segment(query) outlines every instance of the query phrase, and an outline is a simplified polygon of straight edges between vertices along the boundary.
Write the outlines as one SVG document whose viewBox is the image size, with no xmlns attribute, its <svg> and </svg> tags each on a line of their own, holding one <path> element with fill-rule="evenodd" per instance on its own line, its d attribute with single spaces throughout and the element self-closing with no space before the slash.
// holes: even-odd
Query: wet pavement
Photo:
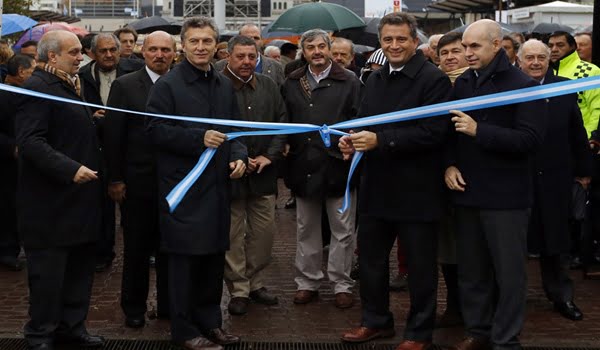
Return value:
<svg viewBox="0 0 600 350">
<path fill-rule="evenodd" d="M 292 301 L 296 287 L 294 282 L 295 270 L 293 262 L 295 254 L 295 210 L 282 208 L 289 195 L 288 191 L 283 191 L 278 200 L 277 219 L 278 229 L 273 250 L 273 259 L 267 271 L 267 287 L 280 298 L 279 304 L 274 306 L 251 304 L 245 316 L 228 316 L 225 310 L 225 326 L 248 341 L 277 342 L 336 342 L 344 331 L 359 324 L 360 318 L 360 303 L 357 287 L 355 296 L 356 304 L 352 309 L 338 310 L 333 304 L 334 296 L 329 282 L 323 282 L 318 301 L 307 305 L 295 305 Z M 526 322 L 521 338 L 524 345 L 535 346 L 558 346 L 581 347 L 600 346 L 600 280 L 584 280 L 580 271 L 571 271 L 575 284 L 575 302 L 583 311 L 585 320 L 574 322 L 563 318 L 553 311 L 542 290 L 537 260 L 529 260 L 528 265 L 529 279 Z M 119 297 L 122 265 L 121 236 L 119 232 L 117 239 L 117 257 L 109 271 L 96 274 L 88 323 L 89 332 L 101 334 L 114 339 L 169 339 L 169 321 L 149 320 L 144 328 L 135 330 L 124 327 L 124 317 L 119 305 Z M 0 270 L 0 337 L 22 337 L 22 328 L 27 319 L 28 294 L 26 271 L 15 272 Z M 391 309 L 395 315 L 397 336 L 385 342 L 399 342 L 402 338 L 402 332 L 406 315 L 410 305 L 407 292 L 391 292 Z M 460 340 L 463 331 L 461 327 L 436 330 L 434 338 L 435 344 L 448 345 Z M 440 286 L 438 294 L 438 313 L 445 309 L 445 289 L 440 275 Z M 149 311 L 156 308 L 152 297 L 149 303 Z"/>
</svg>

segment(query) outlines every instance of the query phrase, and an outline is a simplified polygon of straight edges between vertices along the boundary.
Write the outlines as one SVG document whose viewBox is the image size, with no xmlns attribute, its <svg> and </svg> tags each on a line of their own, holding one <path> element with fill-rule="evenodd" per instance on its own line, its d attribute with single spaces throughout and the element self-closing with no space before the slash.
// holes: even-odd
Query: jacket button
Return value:
<svg viewBox="0 0 600 350">
<path fill-rule="evenodd" d="M 307 174 L 307 178 L 311 178 L 311 174 Z"/>
<path fill-rule="evenodd" d="M 538 175 L 542 176 L 540 175 L 543 175 L 543 171 L 539 171 L 538 174 Z"/>
<path fill-rule="evenodd" d="M 395 142 L 393 141 L 392 140 L 389 144 L 390 147 L 394 147 L 395 146 Z"/>
<path fill-rule="evenodd" d="M 307 138 L 307 141 L 310 142 L 311 140 L 311 138 Z"/>
<path fill-rule="evenodd" d="M 248 106 L 248 109 L 251 110 L 253 108 L 250 106 Z"/>
<path fill-rule="evenodd" d="M 311 104 L 309 104 L 310 107 L 314 107 L 313 106 L 312 102 Z"/>
</svg>

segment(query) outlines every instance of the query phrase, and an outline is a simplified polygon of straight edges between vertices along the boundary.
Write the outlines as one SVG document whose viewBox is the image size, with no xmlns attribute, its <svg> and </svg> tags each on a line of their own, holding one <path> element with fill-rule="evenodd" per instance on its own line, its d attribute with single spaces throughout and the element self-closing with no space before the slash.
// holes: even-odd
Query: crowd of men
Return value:
<svg viewBox="0 0 600 350">
<path fill-rule="evenodd" d="M 9 60 L 5 83 L 75 101 L 86 101 L 93 106 L 1 92 L 3 234 L 1 263 L 18 270 L 20 245 L 26 253 L 30 296 L 29 319 L 24 331 L 29 349 L 54 349 L 54 343 L 72 343 L 88 347 L 102 347 L 105 338 L 88 333 L 85 326 L 94 272 L 106 270 L 114 258 L 115 204 L 120 208 L 124 250 L 121 302 L 126 327 L 139 328 L 146 324 L 150 258 L 157 268 L 157 318 L 170 319 L 172 343 L 191 350 L 220 349 L 241 339 L 223 330 L 220 306 L 224 280 L 232 296 L 227 309 L 232 316 L 246 314 L 251 301 L 271 306 L 280 302 L 264 283 L 276 231 L 274 204 L 280 175 L 296 197 L 297 236 L 295 305 L 315 302 L 323 279 L 323 218 L 330 233 L 326 272 L 335 294 L 334 305 L 342 310 L 355 305 L 353 259 L 357 254 L 362 316 L 358 326 L 343 334 L 340 340 L 354 344 L 395 335 L 394 318 L 389 306 L 389 254 L 396 240 L 407 273 L 406 282 L 411 302 L 400 350 L 429 349 L 435 325 L 464 323 L 466 335 L 454 350 L 520 349 L 519 334 L 523 328 L 527 287 L 526 266 L 528 251 L 539 253 L 544 292 L 560 315 L 575 321 L 584 316 L 574 303 L 574 286 L 568 275 L 573 183 L 587 191 L 591 183 L 596 131 L 600 117 L 600 89 L 470 111 L 452 110 L 446 115 L 350 130 L 348 136 L 331 136 L 331 147 L 325 145 L 318 132 L 227 139 L 235 127 L 140 115 L 135 112 L 265 122 L 326 124 L 600 74 L 600 69 L 589 62 L 589 39 L 564 32 L 552 33 L 548 42 L 503 35 L 500 26 L 492 20 L 478 20 L 464 31 L 431 36 L 427 47 L 419 46 L 416 20 L 410 15 L 395 12 L 382 18 L 378 28 L 381 48 L 372 54 L 362 69 L 356 66 L 352 42 L 315 28 L 300 36 L 300 56 L 283 66 L 288 50 L 263 49 L 259 27 L 247 23 L 225 46 L 219 47 L 219 31 L 212 20 L 202 17 L 186 19 L 181 32 L 182 56 L 175 65 L 176 43 L 171 35 L 158 30 L 144 37 L 141 60 L 133 52 L 138 33 L 128 28 L 80 39 L 68 31 L 46 32 L 32 52 L 23 51 Z M 215 152 L 200 178 L 194 182 L 174 211 L 164 198 L 185 178 L 206 149 Z M 364 151 L 363 163 L 350 183 L 352 199 L 346 211 L 341 212 L 351 157 Z M 436 320 L 439 263 L 449 292 L 443 320 Z M 85 54 L 91 61 L 82 67 Z"/>
</svg>

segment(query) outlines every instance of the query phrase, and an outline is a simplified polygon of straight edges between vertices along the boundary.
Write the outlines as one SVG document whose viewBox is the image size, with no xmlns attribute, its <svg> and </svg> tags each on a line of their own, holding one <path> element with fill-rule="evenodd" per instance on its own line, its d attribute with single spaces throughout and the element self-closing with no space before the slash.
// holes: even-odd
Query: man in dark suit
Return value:
<svg viewBox="0 0 600 350">
<path fill-rule="evenodd" d="M 451 132 L 445 181 L 452 194 L 455 207 L 459 288 L 463 318 L 467 337 L 455 347 L 459 350 L 472 350 L 487 349 L 491 342 L 495 349 L 521 349 L 518 337 L 524 321 L 527 286 L 526 277 L 527 226 L 533 196 L 531 158 L 542 143 L 546 121 L 546 104 L 543 99 L 498 107 L 474 110 L 466 114 L 460 111 L 451 111 L 456 132 Z M 480 20 L 470 25 L 464 33 L 462 42 L 470 69 L 455 80 L 454 99 L 462 99 L 535 86 L 537 83 L 511 64 L 502 46 L 502 32 L 499 24 L 490 20 Z"/>
<path fill-rule="evenodd" d="M 15 115 L 17 111 L 17 96 L 10 92 L 2 90 L 0 94 L 0 101 L 2 101 L 2 108 L 0 112 L 0 160 L 2 168 L 0 172 L 0 221 L 3 225 L 0 229 L 0 265 L 16 271 L 21 270 L 24 266 L 18 259 L 20 248 L 17 231 L 16 205 L 17 163 L 18 149 L 15 138 Z M 7 63 L 7 73 L 5 84 L 15 86 L 22 86 L 32 74 L 35 68 L 35 61 L 31 56 L 18 54 L 10 58 Z"/>
<path fill-rule="evenodd" d="M 105 152 L 107 163 L 108 193 L 112 200 L 121 205 L 121 211 L 123 227 L 124 253 L 123 272 L 121 290 L 121 306 L 126 316 L 126 327 L 138 328 L 144 326 L 149 282 L 149 257 L 158 251 L 160 236 L 158 225 L 158 203 L 155 161 L 151 145 L 145 133 L 144 120 L 143 116 L 108 110 L 106 114 L 104 127 L 105 137 Z M 119 77 L 112 85 L 108 101 L 108 106 L 137 111 L 145 111 L 148 94 L 155 81 L 168 72 L 175 55 L 175 42 L 168 33 L 161 31 L 150 33 L 144 40 L 142 51 L 146 66 L 139 71 Z M 164 318 L 168 317 L 167 276 L 167 257 L 159 253 L 156 260 L 157 316 Z"/>
<path fill-rule="evenodd" d="M 439 222 L 444 212 L 442 175 L 443 171 L 442 148 L 449 124 L 448 117 L 436 117 L 372 127 L 342 139 L 339 145 L 343 153 L 350 154 L 355 150 L 365 152 L 359 199 L 359 220 L 358 243 L 361 286 L 362 316 L 361 326 L 353 329 L 342 336 L 342 341 L 359 342 L 394 335 L 394 318 L 389 309 L 389 253 L 397 237 L 401 239 L 407 256 L 408 272 L 408 288 L 411 300 L 403 341 L 396 350 L 426 350 L 431 344 L 436 315 L 437 289 L 437 238 Z M 372 73 L 367 82 L 359 116 L 368 116 L 444 102 L 448 99 L 452 84 L 445 74 L 427 61 L 421 51 L 417 51 L 418 42 L 416 18 L 403 13 L 392 13 L 382 18 L 379 25 L 379 39 L 388 62 L 380 69 Z"/>
<path fill-rule="evenodd" d="M 143 67 L 143 61 L 120 58 L 119 52 L 120 48 L 120 42 L 113 34 L 104 33 L 94 36 L 91 43 L 91 50 L 94 54 L 95 60 L 81 68 L 80 73 L 83 97 L 88 102 L 100 105 L 106 105 L 112 84 L 117 78 L 125 74 L 139 70 Z M 115 255 L 114 250 L 115 224 L 115 204 L 106 194 L 104 204 L 103 227 L 101 239 L 98 244 L 96 258 L 96 272 L 102 272 L 110 266 Z M 103 120 L 105 113 L 104 109 L 93 108 L 93 112 L 100 130 L 100 143 L 102 148 L 106 133 L 103 129 Z M 108 183 L 102 183 L 104 188 L 108 188 Z"/>
<path fill-rule="evenodd" d="M 248 156 L 244 145 L 237 140 L 227 141 L 225 133 L 229 128 L 170 119 L 150 118 L 147 128 L 157 153 L 157 171 L 161 249 L 169 255 L 169 290 L 172 342 L 191 350 L 210 349 L 222 349 L 221 345 L 238 343 L 240 338 L 223 331 L 220 305 L 223 287 L 225 253 L 229 248 L 230 212 L 231 193 L 230 180 L 242 177 L 246 169 L 245 162 Z M 187 19 L 182 28 L 181 38 L 185 59 L 155 83 L 148 100 L 147 111 L 160 114 L 232 119 L 239 117 L 235 92 L 231 81 L 213 68 L 210 63 L 215 51 L 219 32 L 213 21 L 203 16 Z M 208 148 L 216 149 L 215 154 L 203 173 L 190 188 L 175 210 L 171 213 L 165 198 L 198 162 L 198 157 Z"/>
<path fill-rule="evenodd" d="M 569 208 L 573 183 L 578 183 L 585 189 L 589 188 L 593 165 L 592 156 L 582 118 L 577 102 L 577 94 L 550 97 L 548 108 L 548 123 L 543 145 L 536 155 L 534 166 L 534 204 L 529 229 L 529 237 L 530 247 L 540 252 L 540 263 L 543 286 L 548 299 L 553 302 L 556 310 L 565 317 L 572 320 L 582 320 L 583 314 L 573 302 L 573 282 L 569 276 Z M 548 69 L 550 60 L 550 50 L 543 42 L 533 39 L 524 43 L 519 53 L 519 59 L 521 70 L 541 84 L 548 84 L 569 80 L 554 75 L 552 69 Z"/>
<path fill-rule="evenodd" d="M 94 270 L 94 247 L 100 235 L 99 229 L 101 221 L 101 189 L 97 171 L 101 164 L 95 125 L 87 108 L 83 106 L 31 97 L 24 97 L 21 101 L 16 118 L 16 129 L 18 145 L 20 174 L 18 186 L 18 227 L 27 257 L 29 288 L 29 314 L 31 318 L 24 328 L 25 338 L 30 349 L 54 349 L 54 341 L 75 343 L 80 347 L 98 347 L 103 345 L 104 338 L 87 334 L 85 323 L 89 306 Z M 43 35 L 39 43 L 39 59 L 41 63 L 23 88 L 81 102 L 79 79 L 77 75 L 79 64 L 83 59 L 79 40 L 74 34 L 64 31 L 51 31 Z"/>
</svg>

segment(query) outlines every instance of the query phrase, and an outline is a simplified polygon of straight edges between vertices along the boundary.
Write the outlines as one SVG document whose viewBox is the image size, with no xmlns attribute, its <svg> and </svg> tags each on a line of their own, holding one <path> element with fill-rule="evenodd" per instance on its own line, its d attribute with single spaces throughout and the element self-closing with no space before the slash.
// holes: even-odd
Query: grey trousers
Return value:
<svg viewBox="0 0 600 350">
<path fill-rule="evenodd" d="M 320 283 L 325 274 L 321 271 L 323 252 L 321 231 L 322 199 L 317 199 L 296 197 L 297 209 L 297 246 L 295 264 L 297 271 L 296 283 L 298 290 L 318 290 Z M 355 190 L 352 194 L 352 203 L 345 213 L 339 213 L 338 209 L 342 207 L 343 197 L 329 198 L 325 199 L 325 205 L 330 224 L 331 232 L 327 270 L 328 277 L 334 284 L 334 294 L 343 292 L 350 293 L 355 282 L 350 276 L 355 243 L 355 227 L 356 195 Z"/>
<path fill-rule="evenodd" d="M 518 337 L 524 322 L 527 286 L 526 265 L 527 229 L 530 209 L 510 210 L 493 210 L 462 207 L 456 207 L 457 233 L 458 272 L 461 306 L 467 334 L 477 338 L 490 339 L 496 349 L 521 349 Z"/>
</svg>

